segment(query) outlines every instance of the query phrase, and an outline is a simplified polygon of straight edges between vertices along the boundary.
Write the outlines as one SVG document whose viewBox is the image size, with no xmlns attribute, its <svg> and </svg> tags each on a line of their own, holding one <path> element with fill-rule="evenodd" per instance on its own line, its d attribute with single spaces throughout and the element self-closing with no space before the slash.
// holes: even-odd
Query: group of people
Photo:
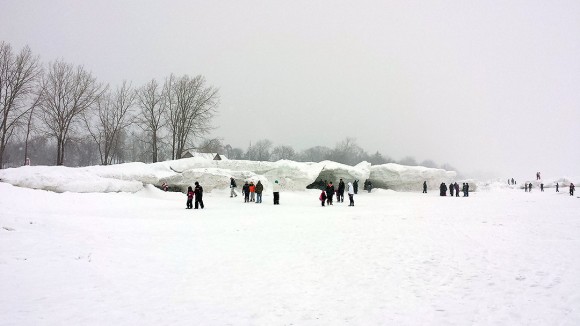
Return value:
<svg viewBox="0 0 580 326">
<path fill-rule="evenodd" d="M 450 196 L 453 197 L 455 192 L 455 197 L 459 197 L 459 186 L 457 182 L 453 183 L 450 183 L 449 188 L 443 181 L 440 186 L 440 196 L 447 196 L 447 190 L 449 190 Z M 463 192 L 463 197 L 468 197 L 469 195 L 469 183 L 463 183 L 461 191 Z M 426 182 L 424 182 L 424 193 L 426 193 Z"/>
<path fill-rule="evenodd" d="M 333 205 L 333 198 L 336 193 L 337 202 L 344 203 L 344 198 L 345 184 L 343 180 L 344 179 L 340 179 L 336 190 L 332 182 L 329 182 L 326 187 L 322 191 L 318 199 L 321 201 L 321 206 L 325 207 L 325 203 L 329 205 Z M 353 183 L 349 182 L 348 186 L 349 206 L 354 206 L 354 200 L 355 188 Z"/>
<path fill-rule="evenodd" d="M 204 208 L 203 197 L 203 189 L 201 185 L 196 181 L 195 183 L 195 187 L 193 190 L 191 186 L 188 187 L 187 196 L 186 209 L 193 209 L 191 208 L 198 209 L 199 207 L 202 209 Z M 192 202 L 195 197 L 195 206 L 194 208 Z"/>
<path fill-rule="evenodd" d="M 513 179 L 515 178 L 510 178 L 512 179 L 508 179 L 508 185 L 515 185 L 517 184 L 515 180 Z"/>
<path fill-rule="evenodd" d="M 245 181 L 245 182 L 242 188 L 242 193 L 244 196 L 244 202 L 249 202 L 262 203 L 262 194 L 264 189 L 263 185 L 260 180 L 254 185 L 254 181 Z M 278 180 L 274 180 L 273 189 L 274 205 L 279 205 L 280 195 L 281 186 Z M 230 179 L 230 197 L 237 197 L 237 194 L 235 190 L 237 186 L 235 179 L 232 176 Z"/>
<path fill-rule="evenodd" d="M 531 182 L 529 183 L 526 182 L 524 186 L 525 193 L 526 192 L 531 192 L 533 187 L 533 186 Z M 575 188 L 575 185 L 572 183 L 570 183 L 569 188 L 570 197 L 574 195 Z M 542 183 L 540 183 L 540 188 L 541 192 L 544 192 L 544 184 Z M 556 182 L 555 186 L 556 192 L 559 192 L 559 184 Z"/>
</svg>

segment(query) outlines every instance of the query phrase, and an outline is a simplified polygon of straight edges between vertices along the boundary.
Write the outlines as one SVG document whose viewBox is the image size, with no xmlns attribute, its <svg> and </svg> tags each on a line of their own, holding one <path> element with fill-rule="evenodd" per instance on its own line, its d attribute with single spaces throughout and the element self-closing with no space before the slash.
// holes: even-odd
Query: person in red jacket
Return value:
<svg viewBox="0 0 580 326">
<path fill-rule="evenodd" d="M 320 202 L 321 200 L 321 204 L 324 208 L 325 205 L 325 202 L 327 198 L 326 192 L 323 189 L 319 197 Z"/>
<path fill-rule="evenodd" d="M 188 187 L 187 196 L 187 201 L 186 205 L 187 205 L 186 209 L 192 209 L 193 205 L 192 206 L 192 201 L 194 196 L 194 192 L 191 186 Z"/>
</svg>

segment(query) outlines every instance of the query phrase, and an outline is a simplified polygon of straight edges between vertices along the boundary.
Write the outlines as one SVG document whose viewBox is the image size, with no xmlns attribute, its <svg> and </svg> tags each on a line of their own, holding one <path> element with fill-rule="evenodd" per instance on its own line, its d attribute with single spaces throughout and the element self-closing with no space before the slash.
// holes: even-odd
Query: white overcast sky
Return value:
<svg viewBox="0 0 580 326">
<path fill-rule="evenodd" d="M 88 1 L 0 0 L 0 39 L 20 48 L 27 44 L 46 62 L 60 58 L 75 64 L 82 64 L 103 82 L 116 85 L 126 78 L 138 87 L 154 77 L 160 80 L 170 74 L 204 75 L 209 83 L 220 89 L 221 101 L 214 134 L 235 147 L 246 149 L 250 141 L 268 138 L 278 145 L 291 145 L 299 150 L 318 145 L 333 146 L 346 137 L 353 137 L 368 152 L 378 151 L 395 159 L 410 155 L 418 160 L 431 159 L 439 163 L 447 162 L 466 172 L 489 171 L 503 177 L 532 178 L 538 170 L 546 176 L 580 175 L 580 1 L 329 1 L 132 1 L 108 0 Z"/>
</svg>

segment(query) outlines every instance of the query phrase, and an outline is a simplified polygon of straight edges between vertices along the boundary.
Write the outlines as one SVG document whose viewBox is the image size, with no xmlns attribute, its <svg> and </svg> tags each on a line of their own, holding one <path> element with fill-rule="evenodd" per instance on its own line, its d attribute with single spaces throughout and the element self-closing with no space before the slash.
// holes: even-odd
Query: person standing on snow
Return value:
<svg viewBox="0 0 580 326">
<path fill-rule="evenodd" d="M 250 202 L 255 202 L 255 186 L 253 182 L 254 181 L 251 181 L 249 186 L 250 198 Z"/>
<path fill-rule="evenodd" d="M 426 181 L 424 181 L 423 186 L 423 193 L 427 193 L 427 185 Z"/>
<path fill-rule="evenodd" d="M 353 198 L 355 193 L 353 184 L 349 182 L 348 185 L 348 190 L 349 202 L 349 206 L 354 206 L 354 198 Z"/>
<path fill-rule="evenodd" d="M 524 190 L 525 188 L 525 192 L 528 192 L 528 185 L 526 181 L 525 186 Z"/>
<path fill-rule="evenodd" d="M 329 182 L 329 183 L 326 188 L 327 202 L 328 205 L 333 205 L 333 198 L 335 191 L 332 182 Z"/>
<path fill-rule="evenodd" d="M 256 203 L 262 203 L 262 199 L 263 185 L 260 180 L 259 180 L 256 185 L 255 189 L 256 195 Z"/>
<path fill-rule="evenodd" d="M 358 192 L 358 184 L 359 180 L 354 180 L 353 185 L 354 189 L 354 193 L 357 194 Z"/>
<path fill-rule="evenodd" d="M 320 202 L 321 200 L 321 206 L 323 207 L 325 206 L 325 202 L 327 198 L 326 193 L 323 189 L 319 197 Z"/>
<path fill-rule="evenodd" d="M 450 193 L 450 197 L 453 197 L 454 195 L 454 187 L 453 183 L 450 183 L 449 188 Z"/>
<path fill-rule="evenodd" d="M 544 192 L 544 184 L 542 183 L 540 184 L 541 192 Z"/>
<path fill-rule="evenodd" d="M 570 183 L 569 189 L 570 195 L 571 196 L 573 196 L 574 195 L 575 187 L 573 183 Z"/>
<path fill-rule="evenodd" d="M 447 186 L 442 182 L 440 186 L 440 196 L 446 196 L 447 188 Z"/>
<path fill-rule="evenodd" d="M 342 179 L 340 179 L 338 187 L 337 198 L 337 202 L 344 202 L 344 198 L 345 184 Z"/>
<path fill-rule="evenodd" d="M 556 184 L 556 192 L 559 192 L 559 185 L 557 181 Z"/>
<path fill-rule="evenodd" d="M 192 201 L 194 196 L 194 192 L 191 186 L 188 187 L 187 196 L 186 209 L 192 209 Z"/>
<path fill-rule="evenodd" d="M 275 180 L 274 184 L 273 185 L 273 197 L 274 205 L 279 205 L 280 194 L 281 186 L 278 180 Z"/>
<path fill-rule="evenodd" d="M 249 185 L 247 181 L 246 181 L 242 188 L 242 193 L 244 196 L 244 202 L 249 202 Z"/>
<path fill-rule="evenodd" d="M 203 194 L 203 189 L 201 185 L 196 181 L 195 184 L 194 192 L 195 194 L 195 205 L 194 209 L 198 209 L 198 206 L 200 206 L 202 210 L 204 207 L 203 198 L 202 200 Z"/>
<path fill-rule="evenodd" d="M 235 197 L 233 196 L 237 197 L 237 192 L 236 194 L 235 189 L 237 186 L 235 180 L 232 176 L 230 179 L 230 187 L 231 191 L 230 194 L 230 198 Z"/>
</svg>

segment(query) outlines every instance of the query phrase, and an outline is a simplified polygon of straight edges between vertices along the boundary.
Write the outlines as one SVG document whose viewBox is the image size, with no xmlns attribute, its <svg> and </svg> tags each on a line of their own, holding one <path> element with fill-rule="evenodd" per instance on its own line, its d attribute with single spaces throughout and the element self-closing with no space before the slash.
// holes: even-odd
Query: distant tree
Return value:
<svg viewBox="0 0 580 326">
<path fill-rule="evenodd" d="M 448 171 L 456 171 L 457 173 L 457 169 L 451 165 L 447 163 L 443 163 L 445 164 L 442 164 L 440 168 Z"/>
<path fill-rule="evenodd" d="M 330 159 L 330 153 L 333 151 L 329 148 L 324 146 L 316 146 L 307 149 L 301 152 L 299 156 L 300 160 L 304 161 L 305 162 L 319 162 Z"/>
<path fill-rule="evenodd" d="M 346 139 L 337 144 L 331 153 L 331 158 L 333 161 L 349 165 L 355 165 L 361 162 L 361 158 L 365 155 L 364 151 L 361 147 L 356 144 L 356 139 L 348 137 Z"/>
<path fill-rule="evenodd" d="M 34 96 L 37 89 L 37 80 L 41 73 L 41 69 L 38 57 L 34 57 L 30 49 L 27 45 L 17 54 L 13 52 L 11 45 L 2 41 L 0 44 L 0 168 L 3 168 L 5 150 L 7 145 L 14 133 L 17 127 L 24 122 L 29 115 L 30 110 L 35 107 L 38 102 L 38 96 Z"/>
<path fill-rule="evenodd" d="M 437 164 L 433 161 L 429 159 L 422 161 L 419 165 L 424 167 L 433 168 L 437 168 Z"/>
<path fill-rule="evenodd" d="M 141 112 L 137 116 L 136 123 L 145 133 L 148 136 L 145 141 L 151 148 L 152 162 L 157 162 L 159 153 L 159 145 L 161 137 L 161 129 L 165 126 L 164 113 L 167 107 L 165 100 L 166 95 L 161 87 L 156 80 L 153 79 L 148 83 L 137 90 L 137 104 Z"/>
<path fill-rule="evenodd" d="M 407 156 L 398 162 L 399 164 L 409 166 L 416 166 L 418 165 L 415 159 L 416 158 L 410 157 L 412 156 Z"/>
<path fill-rule="evenodd" d="M 214 138 L 210 139 L 206 139 L 201 142 L 197 147 L 198 151 L 202 153 L 219 153 L 223 154 L 224 152 L 224 146 L 222 140 L 218 138 Z"/>
<path fill-rule="evenodd" d="M 244 159 L 244 151 L 240 148 L 229 148 L 231 149 L 226 152 L 227 154 L 228 159 L 236 160 L 240 160 Z"/>
<path fill-rule="evenodd" d="M 367 161 L 373 165 L 379 165 L 388 163 L 393 160 L 388 159 L 390 158 L 385 158 L 382 154 L 377 151 L 376 153 L 371 156 L 368 157 Z"/>
<path fill-rule="evenodd" d="M 40 103 L 39 117 L 46 127 L 46 132 L 56 140 L 57 152 L 56 165 L 64 165 L 65 149 L 65 144 L 69 138 L 70 132 L 74 130 L 82 113 L 95 103 L 98 98 L 103 91 L 102 85 L 98 83 L 94 77 L 81 66 L 73 67 L 74 66 L 61 61 L 57 61 L 49 64 L 47 73 L 42 79 L 42 92 Z"/>
<path fill-rule="evenodd" d="M 267 139 L 263 139 L 256 142 L 254 146 L 250 145 L 246 153 L 246 157 L 248 160 L 265 161 L 269 161 L 271 155 L 270 150 L 273 143 Z"/>
<path fill-rule="evenodd" d="M 281 146 L 277 146 L 273 148 L 271 155 L 271 160 L 274 161 L 283 160 L 281 159 L 288 160 L 294 160 L 296 157 L 296 153 L 294 149 L 290 146 L 282 145 Z"/>
<path fill-rule="evenodd" d="M 166 95 L 167 119 L 170 132 L 172 136 L 172 159 L 180 159 L 185 150 L 193 146 L 194 139 L 208 133 L 211 129 L 211 122 L 216 112 L 219 100 L 218 90 L 211 86 L 206 86 L 206 82 L 204 77 L 199 75 L 193 78 L 186 75 L 178 78 L 172 75 L 165 82 L 164 90 Z"/>
<path fill-rule="evenodd" d="M 121 135 L 133 122 L 132 110 L 135 102 L 136 94 L 129 82 L 125 82 L 113 92 L 108 91 L 100 96 L 92 110 L 86 110 L 83 114 L 86 128 L 90 135 L 97 145 L 102 165 L 111 165 L 116 154 L 117 158 L 122 154 L 120 150 L 121 146 Z"/>
</svg>

